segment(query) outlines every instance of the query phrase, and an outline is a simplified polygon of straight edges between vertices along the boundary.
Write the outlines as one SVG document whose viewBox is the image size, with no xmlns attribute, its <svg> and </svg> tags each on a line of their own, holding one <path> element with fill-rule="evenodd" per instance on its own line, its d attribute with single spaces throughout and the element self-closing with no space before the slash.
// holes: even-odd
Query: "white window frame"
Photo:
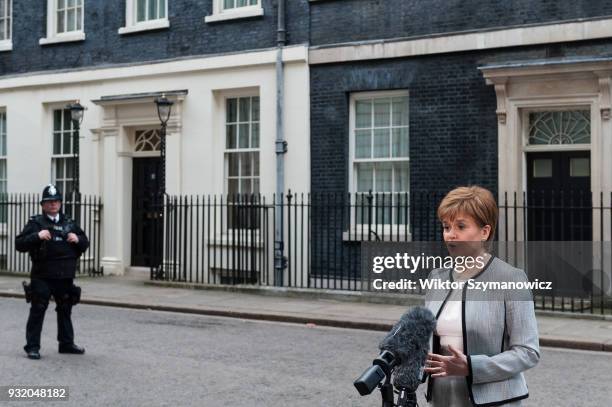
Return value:
<svg viewBox="0 0 612 407">
<path fill-rule="evenodd" d="M 12 51 L 12 26 L 13 22 L 12 11 L 12 0 L 6 0 L 5 5 L 5 9 L 0 11 L 0 16 L 2 16 L 4 21 L 9 21 L 5 29 L 5 25 L 0 25 L 0 30 L 6 29 L 7 38 L 0 40 L 0 52 L 5 51 Z"/>
<path fill-rule="evenodd" d="M 256 194 L 261 194 L 261 178 L 262 174 L 261 167 L 261 149 L 262 143 L 261 136 L 261 97 L 259 91 L 245 91 L 245 92 L 225 94 L 222 98 L 223 104 L 223 165 L 224 169 L 223 174 L 223 179 L 224 191 L 226 198 L 226 203 L 228 206 L 230 201 L 229 186 L 229 154 L 244 153 L 254 153 L 258 154 L 259 170 L 259 175 L 255 176 L 242 177 L 238 176 L 237 179 L 250 178 L 252 183 L 255 178 L 259 181 L 259 192 Z M 228 113 L 227 106 L 228 99 L 254 98 L 252 97 L 259 97 L 259 119 L 255 122 L 259 124 L 259 143 L 258 147 L 240 148 L 227 148 L 227 134 L 226 130 Z M 226 229 L 225 233 L 230 233 L 234 230 L 239 231 L 250 230 L 243 228 L 230 228 L 229 223 L 229 213 L 224 216 L 227 221 Z M 254 233 L 259 233 L 259 227 L 256 227 Z M 252 117 L 249 117 L 249 124 L 253 123 Z M 237 108 L 239 113 L 239 102 Z M 237 143 L 240 141 L 237 138 Z M 241 123 L 239 121 L 235 123 Z"/>
<path fill-rule="evenodd" d="M 61 106 L 51 107 L 51 144 L 50 155 L 51 161 L 50 182 L 58 186 L 64 198 L 64 205 L 69 205 L 73 203 L 72 198 L 72 190 L 67 191 L 65 187 L 66 180 L 72 180 L 73 184 L 75 181 L 74 172 L 70 178 L 66 176 L 66 164 L 67 160 L 73 160 L 74 142 L 73 134 L 75 130 L 73 121 L 70 119 L 70 130 L 64 130 L 63 126 L 66 108 Z M 62 113 L 59 133 L 62 133 L 62 139 L 60 141 L 60 153 L 56 154 L 54 151 L 54 142 L 56 130 L 55 129 L 55 113 L 59 109 Z M 64 160 L 64 166 L 63 170 L 64 174 L 61 179 L 61 184 L 57 183 L 56 163 L 59 159 Z M 63 153 L 63 139 L 66 135 L 63 133 L 69 133 L 68 137 L 70 137 L 70 153 Z"/>
<path fill-rule="evenodd" d="M 259 176 L 239 177 L 231 177 L 240 179 L 242 178 L 259 179 L 259 188 L 261 192 L 261 96 L 257 93 L 250 93 L 250 92 L 237 95 L 228 95 L 223 97 L 224 108 L 223 123 L 223 141 L 224 149 L 223 147 L 224 161 L 224 188 L 225 194 L 229 196 L 229 163 L 228 154 L 245 153 L 259 153 Z M 232 99 L 252 98 L 254 97 L 259 97 L 260 107 L 259 120 L 255 121 L 259 126 L 259 147 L 239 148 L 240 147 L 232 148 L 227 148 L 227 135 L 226 131 L 228 110 L 227 112 L 227 100 Z M 254 122 L 250 116 L 248 123 L 251 124 Z M 239 121 L 235 124 L 244 123 Z M 239 109 L 239 104 L 236 108 Z"/>
<path fill-rule="evenodd" d="M 40 45 L 54 44 L 56 43 L 69 42 L 84 41 L 86 37 L 84 29 L 85 0 L 82 0 L 81 25 L 81 29 L 67 32 L 57 33 L 57 16 L 58 0 L 47 0 L 47 36 L 39 40 Z"/>
<path fill-rule="evenodd" d="M 355 167 L 357 163 L 370 162 L 376 163 L 383 162 L 406 162 L 410 166 L 410 157 L 406 158 L 387 158 L 355 159 L 356 102 L 360 100 L 399 97 L 408 97 L 408 110 L 410 103 L 410 95 L 408 90 L 394 90 L 392 91 L 379 91 L 357 92 L 351 94 L 349 101 L 349 142 L 348 171 L 349 191 L 351 196 L 355 196 L 360 193 L 367 195 L 367 192 L 357 192 L 357 180 Z M 409 221 L 410 217 L 410 213 L 408 213 L 408 230 L 407 237 L 404 226 L 397 227 L 397 223 L 391 222 L 390 224 L 378 223 L 372 223 L 372 225 L 381 239 L 387 240 L 387 237 L 407 239 L 410 240 L 411 236 L 410 230 L 412 226 Z M 358 210 L 356 207 L 351 214 L 350 231 L 345 231 L 343 235 L 344 240 L 354 239 L 359 240 L 369 240 L 369 230 L 366 224 L 357 223 Z M 410 126 L 408 117 L 409 138 L 410 140 Z M 410 190 L 401 193 L 407 192 L 410 200 Z M 357 202 L 351 202 L 352 206 Z M 374 235 L 370 239 L 375 240 Z M 374 211 L 377 206 L 373 205 Z M 393 195 L 399 193 L 394 191 Z M 375 196 L 376 192 L 371 192 Z"/>
<path fill-rule="evenodd" d="M 257 0 L 257 5 L 251 5 L 227 9 L 223 8 L 224 0 L 213 0 L 213 14 L 205 17 L 205 23 L 211 23 L 220 21 L 256 17 L 264 16 L 264 11 L 262 5 L 262 0 Z"/>
<path fill-rule="evenodd" d="M 141 22 L 137 22 L 137 0 L 126 0 L 126 22 L 124 27 L 119 28 L 118 33 L 121 35 L 144 31 L 170 28 L 170 23 L 168 17 L 168 4 L 170 0 L 165 0 L 165 9 L 164 18 L 143 21 Z"/>
</svg>

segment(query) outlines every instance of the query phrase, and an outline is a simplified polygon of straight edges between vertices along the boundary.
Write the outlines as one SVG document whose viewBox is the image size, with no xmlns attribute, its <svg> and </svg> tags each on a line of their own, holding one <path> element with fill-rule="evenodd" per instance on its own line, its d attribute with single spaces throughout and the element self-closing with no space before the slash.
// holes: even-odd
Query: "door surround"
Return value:
<svg viewBox="0 0 612 407">
<path fill-rule="evenodd" d="M 610 119 L 612 64 L 612 59 L 595 59 L 534 61 L 526 63 L 511 63 L 480 67 L 487 84 L 494 86 L 497 100 L 498 144 L 498 202 L 504 202 L 505 197 L 504 193 L 508 191 L 508 201 L 513 202 L 513 194 L 517 193 L 517 205 L 524 206 L 523 195 L 527 186 L 526 153 L 532 151 L 591 151 L 591 190 L 597 197 L 601 191 L 604 196 L 604 205 L 610 205 L 610 191 L 612 191 L 612 160 L 605 160 L 605 151 L 612 151 L 612 124 Z M 532 110 L 550 110 L 565 109 L 575 107 L 588 108 L 590 112 L 591 126 L 591 139 L 589 144 L 571 145 L 528 146 L 525 137 L 525 112 Z M 500 240 L 504 240 L 507 231 L 509 241 L 523 241 L 524 227 L 520 219 L 516 219 L 516 226 L 510 216 L 506 226 L 504 217 L 500 216 L 499 234 Z M 593 228 L 593 240 L 611 240 L 610 232 L 607 228 L 602 237 L 598 228 Z M 600 218 L 599 213 L 593 213 L 593 224 L 599 224 Z"/>
<path fill-rule="evenodd" d="M 143 94 L 108 96 L 92 102 L 102 108 L 102 122 L 100 127 L 92 130 L 98 135 L 96 140 L 100 144 L 98 150 L 101 157 L 102 167 L 99 173 L 104 208 L 103 227 L 103 255 L 101 262 L 106 274 L 122 275 L 131 265 L 131 230 L 133 157 L 154 156 L 160 152 L 134 152 L 134 130 L 159 128 L 160 124 L 154 101 L 156 97 L 161 96 L 161 92 Z M 180 144 L 182 128 L 182 102 L 187 94 L 186 90 L 185 91 L 165 92 L 166 97 L 174 101 L 171 117 L 168 122 L 166 152 L 168 185 L 172 185 L 174 189 L 171 193 L 180 193 L 180 162 L 181 148 Z"/>
</svg>

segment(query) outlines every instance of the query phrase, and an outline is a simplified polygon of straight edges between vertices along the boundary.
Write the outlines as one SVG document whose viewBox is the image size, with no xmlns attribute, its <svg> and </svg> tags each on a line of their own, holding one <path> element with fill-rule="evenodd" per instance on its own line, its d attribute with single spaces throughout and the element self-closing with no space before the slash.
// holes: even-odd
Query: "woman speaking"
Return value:
<svg viewBox="0 0 612 407">
<path fill-rule="evenodd" d="M 426 398 L 432 407 L 491 406 L 521 406 L 521 400 L 528 397 L 528 389 L 522 372 L 535 366 L 539 360 L 539 341 L 533 303 L 530 292 L 526 295 L 501 290 L 489 292 L 469 288 L 470 284 L 463 284 L 463 288 L 431 291 L 427 293 L 425 304 L 437 318 L 437 324 L 425 371 L 428 377 Z M 523 271 L 515 268 L 491 254 L 488 247 L 494 236 L 498 217 L 498 208 L 490 191 L 477 186 L 457 188 L 449 192 L 440 203 L 437 214 L 443 226 L 443 238 L 451 256 L 476 259 L 468 266 L 458 268 L 433 270 L 428 278 L 451 282 L 484 281 L 500 281 L 527 282 L 527 277 Z"/>
</svg>

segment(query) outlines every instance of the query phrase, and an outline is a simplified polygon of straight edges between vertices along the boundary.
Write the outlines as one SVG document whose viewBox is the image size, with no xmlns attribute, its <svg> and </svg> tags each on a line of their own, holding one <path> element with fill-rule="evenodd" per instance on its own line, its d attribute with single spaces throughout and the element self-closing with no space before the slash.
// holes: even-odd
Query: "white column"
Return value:
<svg viewBox="0 0 612 407">
<path fill-rule="evenodd" d="M 117 156 L 119 128 L 102 130 L 102 141 L 103 157 L 102 190 L 103 207 L 102 224 L 103 236 L 101 265 L 104 269 L 105 275 L 120 275 L 124 274 L 125 267 L 123 246 L 125 238 L 123 234 L 122 226 L 124 221 L 121 207 L 123 175 L 122 167 L 124 167 L 126 158 Z"/>
</svg>

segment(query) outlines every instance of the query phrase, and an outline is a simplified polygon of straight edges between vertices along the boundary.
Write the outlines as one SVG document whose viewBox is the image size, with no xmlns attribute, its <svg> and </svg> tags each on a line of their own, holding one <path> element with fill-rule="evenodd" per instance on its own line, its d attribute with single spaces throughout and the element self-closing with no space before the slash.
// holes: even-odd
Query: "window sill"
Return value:
<svg viewBox="0 0 612 407">
<path fill-rule="evenodd" d="M 240 10 L 228 11 L 211 15 L 205 17 L 205 23 L 212 23 L 222 21 L 263 16 L 264 12 L 263 8 L 259 7 L 255 7 L 244 10 Z"/>
<path fill-rule="evenodd" d="M 12 41 L 10 40 L 2 40 L 4 41 L 0 41 L 0 52 L 7 51 L 12 51 Z"/>
<path fill-rule="evenodd" d="M 39 43 L 41 45 L 55 44 L 58 43 L 71 42 L 84 41 L 86 37 L 84 32 L 72 32 L 68 33 L 59 34 L 53 37 L 40 38 Z"/>
<path fill-rule="evenodd" d="M 170 23 L 168 19 L 159 19 L 161 20 L 156 20 L 138 23 L 133 25 L 119 28 L 118 33 L 121 35 L 152 30 L 166 29 L 170 27 Z"/>
</svg>

